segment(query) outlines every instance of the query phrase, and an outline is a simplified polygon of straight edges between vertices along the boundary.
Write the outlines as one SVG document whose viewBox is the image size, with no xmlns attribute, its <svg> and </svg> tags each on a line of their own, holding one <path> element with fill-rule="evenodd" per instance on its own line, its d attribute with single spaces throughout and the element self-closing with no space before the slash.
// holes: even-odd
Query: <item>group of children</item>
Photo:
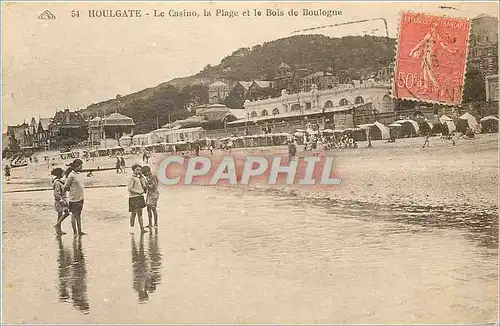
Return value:
<svg viewBox="0 0 500 326">
<path fill-rule="evenodd" d="M 154 227 L 158 227 L 158 221 L 157 204 L 159 197 L 158 184 L 158 180 L 157 176 L 153 175 L 149 166 L 142 166 L 138 164 L 132 165 L 133 174 L 128 183 L 129 199 L 130 226 L 134 227 L 136 215 L 142 233 L 148 232 L 145 228 L 143 224 L 142 212 L 145 206 L 147 209 L 149 224 L 145 227 L 149 228 L 153 227 L 153 217 L 154 219 Z M 146 194 L 146 200 L 144 197 Z"/>
<path fill-rule="evenodd" d="M 54 178 L 52 181 L 54 201 L 54 207 L 57 214 L 57 222 L 54 226 L 58 235 L 67 234 L 62 231 L 61 224 L 71 213 L 71 222 L 74 235 L 85 235 L 81 227 L 81 216 L 84 200 L 83 196 L 84 190 L 84 184 L 81 172 L 83 167 L 83 161 L 79 159 L 75 159 L 69 166 L 65 172 L 62 168 L 54 168 L 51 173 Z M 142 213 L 145 206 L 147 208 L 149 223 L 146 228 L 158 227 L 158 220 L 157 205 L 159 197 L 158 184 L 159 186 L 158 178 L 153 175 L 149 166 L 142 166 L 135 164 L 132 166 L 133 174 L 128 183 L 129 199 L 130 224 L 133 228 L 136 215 L 141 229 L 144 234 L 147 231 L 143 225 Z"/>
<path fill-rule="evenodd" d="M 78 235 L 81 236 L 87 234 L 82 231 L 81 222 L 81 214 L 83 209 L 84 199 L 84 184 L 82 176 L 80 172 L 83 167 L 83 161 L 79 159 L 75 159 L 69 166 L 65 172 L 62 168 L 54 168 L 51 173 L 54 177 L 52 182 L 54 198 L 54 208 L 58 215 L 57 218 L 57 222 L 54 227 L 58 235 L 67 234 L 61 230 L 61 224 L 71 213 L 72 217 L 71 222 L 74 235 Z M 65 176 L 65 180 L 63 182 L 63 176 Z"/>
</svg>

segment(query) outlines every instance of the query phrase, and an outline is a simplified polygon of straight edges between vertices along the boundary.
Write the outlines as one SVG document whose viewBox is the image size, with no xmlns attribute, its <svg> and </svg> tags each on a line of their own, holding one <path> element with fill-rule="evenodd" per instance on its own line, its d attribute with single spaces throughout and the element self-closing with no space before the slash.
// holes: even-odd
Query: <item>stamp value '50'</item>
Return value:
<svg viewBox="0 0 500 326">
<path fill-rule="evenodd" d="M 393 84 L 393 94 L 395 98 L 452 105 L 461 103 L 466 65 L 470 24 L 469 20 L 462 18 L 455 18 L 435 16 L 409 12 L 403 12 L 400 20 L 395 74 Z"/>
</svg>

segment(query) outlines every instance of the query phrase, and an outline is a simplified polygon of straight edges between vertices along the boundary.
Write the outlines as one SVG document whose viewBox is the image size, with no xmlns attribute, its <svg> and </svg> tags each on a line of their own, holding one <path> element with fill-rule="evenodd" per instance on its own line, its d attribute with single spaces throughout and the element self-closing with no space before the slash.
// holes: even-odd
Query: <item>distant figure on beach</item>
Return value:
<svg viewBox="0 0 500 326">
<path fill-rule="evenodd" d="M 227 147 L 230 154 L 233 146 L 233 141 L 230 139 L 227 144 Z"/>
<path fill-rule="evenodd" d="M 140 229 L 143 233 L 147 232 L 143 225 L 143 220 L 142 215 L 143 209 L 146 205 L 144 198 L 145 189 L 147 189 L 147 185 L 143 181 L 142 171 L 142 167 L 137 164 L 132 165 L 133 174 L 128 183 L 129 199 L 129 212 L 131 213 L 130 220 L 130 226 L 134 228 L 135 220 L 136 215 L 139 222 Z"/>
<path fill-rule="evenodd" d="M 119 157 L 117 157 L 116 160 L 116 171 L 117 175 L 119 173 L 121 173 L 121 162 Z"/>
<path fill-rule="evenodd" d="M 126 165 L 125 160 L 123 156 L 121 156 L 120 159 L 121 172 L 124 173 L 125 173 L 125 167 Z"/>
<path fill-rule="evenodd" d="M 210 152 L 210 155 L 213 155 L 213 149 L 214 149 L 212 145 L 211 144 L 209 148 Z"/>
<path fill-rule="evenodd" d="M 150 155 L 149 156 L 149 152 L 145 151 L 147 152 L 144 152 L 143 157 L 143 161 L 144 163 L 148 163 Z"/>
<path fill-rule="evenodd" d="M 81 224 L 81 214 L 83 209 L 84 201 L 84 182 L 82 176 L 80 172 L 83 167 L 83 161 L 79 159 L 75 159 L 69 166 L 66 172 L 66 180 L 64 188 L 67 192 L 69 189 L 69 210 L 72 215 L 72 224 L 74 235 L 80 235 L 78 236 L 87 235 L 82 231 Z"/>
<path fill-rule="evenodd" d="M 297 151 L 295 144 L 293 140 L 292 140 L 288 142 L 289 159 L 290 161 L 296 154 L 296 149 Z"/>
<path fill-rule="evenodd" d="M 11 173 L 11 168 L 9 164 L 7 164 L 4 169 L 5 175 L 5 177 L 6 181 L 10 181 Z"/>
<path fill-rule="evenodd" d="M 52 182 L 53 187 L 54 203 L 54 207 L 57 214 L 57 223 L 53 226 L 56 230 L 57 235 L 62 235 L 67 234 L 61 230 L 61 226 L 62 222 L 70 215 L 68 199 L 67 194 L 64 188 L 64 184 L 62 180 L 65 171 L 61 168 L 56 168 L 52 170 L 51 175 L 55 177 Z M 73 229 L 74 233 L 77 233 L 74 224 Z"/>
<path fill-rule="evenodd" d="M 371 140 L 372 140 L 371 135 L 370 133 L 368 136 L 368 143 L 367 148 L 372 148 L 373 146 Z"/>
<path fill-rule="evenodd" d="M 427 148 L 428 147 L 430 146 L 430 142 L 428 134 L 426 137 L 423 145 L 422 148 L 425 148 L 427 144 Z"/>
<path fill-rule="evenodd" d="M 154 215 L 154 228 L 158 226 L 158 220 L 157 205 L 159 197 L 159 193 L 158 188 L 159 182 L 157 176 L 153 175 L 149 166 L 143 166 L 142 169 L 142 173 L 145 177 L 147 182 L 147 191 L 146 202 L 149 224 L 146 226 L 150 228 L 153 227 L 152 219 Z"/>
</svg>

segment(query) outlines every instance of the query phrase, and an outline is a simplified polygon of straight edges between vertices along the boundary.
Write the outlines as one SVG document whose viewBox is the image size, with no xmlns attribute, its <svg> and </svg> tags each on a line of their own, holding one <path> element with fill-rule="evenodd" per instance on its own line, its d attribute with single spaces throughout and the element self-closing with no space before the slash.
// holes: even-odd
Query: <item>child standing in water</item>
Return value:
<svg viewBox="0 0 500 326">
<path fill-rule="evenodd" d="M 61 224 L 69 215 L 69 209 L 68 198 L 64 189 L 64 184 L 62 180 L 64 172 L 64 170 L 60 168 L 54 168 L 51 173 L 54 177 L 52 184 L 53 185 L 54 203 L 54 208 L 58 215 L 57 222 L 54 226 L 58 235 L 67 234 L 61 230 Z M 76 234 L 76 228 L 73 223 L 73 230 Z"/>
<path fill-rule="evenodd" d="M 87 234 L 82 231 L 81 223 L 82 225 L 81 216 L 82 212 L 84 203 L 84 183 L 83 178 L 80 172 L 83 167 L 83 161 L 79 159 L 75 159 L 69 166 L 66 172 L 66 179 L 64 187 L 65 190 L 69 191 L 69 210 L 72 215 L 72 223 L 74 235 L 82 236 Z"/>
<path fill-rule="evenodd" d="M 141 169 L 143 174 L 146 178 L 147 184 L 147 194 L 146 201 L 149 223 L 147 227 L 153 227 L 152 218 L 154 215 L 154 226 L 157 227 L 158 225 L 158 221 L 157 204 L 159 197 L 158 184 L 159 184 L 157 176 L 153 175 L 149 166 L 145 166 Z"/>
<path fill-rule="evenodd" d="M 133 174 L 129 181 L 128 185 L 129 197 L 129 212 L 131 213 L 130 220 L 130 226 L 134 228 L 135 219 L 136 215 L 139 222 L 139 225 L 142 233 L 148 232 L 143 225 L 143 220 L 142 215 L 143 209 L 146 205 L 145 201 L 143 196 L 145 192 L 147 186 L 143 180 L 142 171 L 142 167 L 137 164 L 132 165 Z"/>
</svg>

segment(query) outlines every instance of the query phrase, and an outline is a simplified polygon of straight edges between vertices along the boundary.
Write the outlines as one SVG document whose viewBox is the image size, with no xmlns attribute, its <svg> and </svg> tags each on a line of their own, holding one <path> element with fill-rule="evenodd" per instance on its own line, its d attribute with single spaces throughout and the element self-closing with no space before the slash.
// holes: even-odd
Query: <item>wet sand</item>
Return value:
<svg viewBox="0 0 500 326">
<path fill-rule="evenodd" d="M 321 206 L 296 199 L 202 187 L 162 188 L 159 208 L 160 224 L 157 234 L 147 234 L 141 239 L 136 225 L 134 236 L 129 234 L 125 188 L 87 189 L 83 228 L 88 234 L 79 241 L 67 234 L 58 242 L 51 227 L 55 219 L 49 192 L 5 194 L 3 248 L 3 309 L 5 323 L 473 323 L 495 322 L 497 310 L 497 250 L 487 230 L 495 227 L 494 216 L 486 223 L 473 228 L 457 221 L 447 226 L 427 224 L 429 220 L 445 218 L 438 215 L 378 210 L 360 206 Z M 63 230 L 70 231 L 70 223 L 64 223 Z M 477 221 L 473 215 L 460 217 Z"/>
</svg>

